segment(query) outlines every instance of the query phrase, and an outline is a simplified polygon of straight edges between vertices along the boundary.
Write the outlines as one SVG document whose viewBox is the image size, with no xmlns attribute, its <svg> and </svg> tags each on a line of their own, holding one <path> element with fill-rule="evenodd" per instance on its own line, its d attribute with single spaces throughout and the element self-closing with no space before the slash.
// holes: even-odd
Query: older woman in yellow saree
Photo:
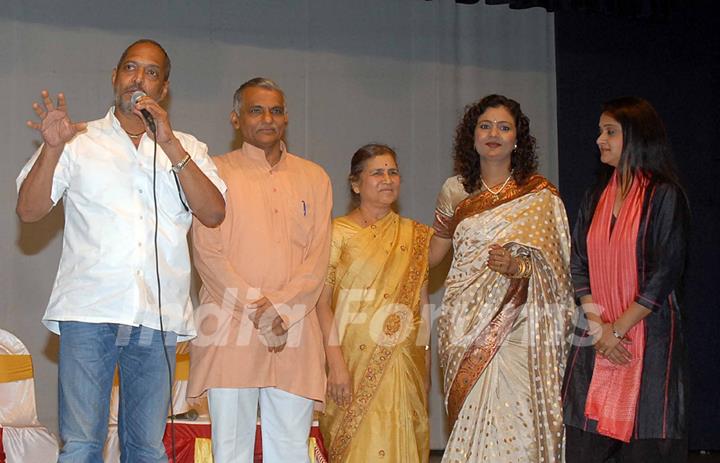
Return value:
<svg viewBox="0 0 720 463">
<path fill-rule="evenodd" d="M 447 411 L 453 427 L 442 462 L 538 462 L 555 463 L 563 460 L 563 432 L 560 387 L 566 354 L 566 336 L 573 307 L 569 267 L 569 231 L 564 207 L 554 186 L 536 172 L 535 140 L 529 133 L 529 122 L 516 101 L 499 95 L 491 95 L 468 107 L 457 131 L 455 146 L 455 170 L 458 175 L 447 180 L 438 198 L 435 231 L 429 256 L 433 265 L 454 245 L 453 263 L 447 278 L 441 314 L 438 320 L 440 365 L 443 371 Z"/>
<path fill-rule="evenodd" d="M 400 180 L 395 153 L 387 146 L 374 144 L 361 147 L 352 158 L 350 180 L 353 197 L 359 201 L 359 206 L 347 215 L 334 220 L 330 264 L 325 287 L 318 304 L 318 314 L 325 337 L 328 366 L 328 400 L 320 423 L 331 463 L 383 461 L 398 463 L 427 462 L 429 457 L 429 430 L 427 408 L 428 369 L 429 363 L 426 283 L 428 268 L 428 249 L 432 231 L 429 227 L 398 215 L 390 209 L 398 197 Z"/>
</svg>

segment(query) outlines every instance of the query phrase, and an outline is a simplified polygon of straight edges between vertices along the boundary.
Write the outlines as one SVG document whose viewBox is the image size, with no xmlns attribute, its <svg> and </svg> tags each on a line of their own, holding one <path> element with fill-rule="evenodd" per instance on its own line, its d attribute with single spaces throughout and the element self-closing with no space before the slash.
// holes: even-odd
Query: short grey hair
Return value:
<svg viewBox="0 0 720 463">
<path fill-rule="evenodd" d="M 246 88 L 257 87 L 275 91 L 279 93 L 283 98 L 283 102 L 285 99 L 285 95 L 282 89 L 275 82 L 270 79 L 262 77 L 256 77 L 249 80 L 244 83 L 235 91 L 233 99 L 233 110 L 239 117 L 242 104 L 242 93 Z"/>
</svg>

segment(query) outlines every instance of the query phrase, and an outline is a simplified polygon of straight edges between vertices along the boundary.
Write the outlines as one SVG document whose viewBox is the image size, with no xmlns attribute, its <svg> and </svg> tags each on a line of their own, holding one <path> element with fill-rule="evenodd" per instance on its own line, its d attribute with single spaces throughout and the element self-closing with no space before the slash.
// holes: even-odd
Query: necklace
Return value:
<svg viewBox="0 0 720 463">
<path fill-rule="evenodd" d="M 500 188 L 496 191 L 492 190 L 481 177 L 481 182 L 484 188 L 492 194 L 497 201 L 498 198 L 500 193 L 501 193 L 508 183 L 512 176 L 512 170 Z"/>
<path fill-rule="evenodd" d="M 131 133 L 124 129 L 123 129 L 126 133 L 131 139 L 137 139 L 141 137 L 145 132 L 144 130 L 138 133 L 134 134 Z"/>
<path fill-rule="evenodd" d="M 358 206 L 357 210 L 364 225 L 372 225 L 374 228 L 374 223 L 383 218 L 387 213 L 382 215 L 381 217 L 376 217 L 378 218 L 372 217 L 369 221 L 365 216 L 365 215 L 362 210 Z"/>
</svg>

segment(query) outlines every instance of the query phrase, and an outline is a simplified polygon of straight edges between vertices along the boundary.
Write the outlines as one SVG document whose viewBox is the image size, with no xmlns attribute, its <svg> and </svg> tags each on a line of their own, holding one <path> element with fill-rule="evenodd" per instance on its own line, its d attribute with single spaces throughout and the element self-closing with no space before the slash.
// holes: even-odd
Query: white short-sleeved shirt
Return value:
<svg viewBox="0 0 720 463">
<path fill-rule="evenodd" d="M 61 197 L 64 201 L 65 221 L 62 253 L 57 274 L 43 322 L 52 332 L 59 333 L 58 321 L 75 321 L 95 323 L 114 323 L 159 329 L 158 293 L 155 267 L 154 234 L 155 219 L 153 193 L 153 140 L 144 134 L 137 149 L 121 127 L 111 106 L 105 118 L 90 122 L 86 130 L 67 143 L 54 173 L 51 197 L 54 205 Z M 185 198 L 175 181 L 170 161 L 158 145 L 157 154 L 156 187 L 159 226 L 157 239 L 163 324 L 166 331 L 177 333 L 182 340 L 195 335 L 191 302 L 189 296 L 191 268 L 186 234 L 193 218 L 184 206 Z M 224 195 L 226 188 L 207 152 L 207 146 L 189 134 L 174 132 L 177 138 L 196 164 Z M 39 149 L 23 168 L 17 179 L 18 190 L 40 154 Z"/>
</svg>

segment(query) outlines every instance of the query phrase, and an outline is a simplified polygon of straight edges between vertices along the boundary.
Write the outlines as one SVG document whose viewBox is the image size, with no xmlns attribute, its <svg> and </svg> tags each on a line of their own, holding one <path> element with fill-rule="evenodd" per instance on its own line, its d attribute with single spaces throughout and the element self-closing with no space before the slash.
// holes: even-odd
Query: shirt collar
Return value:
<svg viewBox="0 0 720 463">
<path fill-rule="evenodd" d="M 256 163 L 265 167 L 269 170 L 278 170 L 285 164 L 287 156 L 287 149 L 285 143 L 281 141 L 281 158 L 275 166 L 270 166 L 266 158 L 264 150 L 244 141 L 241 149 L 244 154 L 255 163 Z"/>
<path fill-rule="evenodd" d="M 111 106 L 108 111 L 105 117 L 99 121 L 99 129 L 108 134 L 114 132 L 124 134 L 125 132 L 121 125 L 119 121 L 114 114 L 115 106 Z"/>
</svg>

